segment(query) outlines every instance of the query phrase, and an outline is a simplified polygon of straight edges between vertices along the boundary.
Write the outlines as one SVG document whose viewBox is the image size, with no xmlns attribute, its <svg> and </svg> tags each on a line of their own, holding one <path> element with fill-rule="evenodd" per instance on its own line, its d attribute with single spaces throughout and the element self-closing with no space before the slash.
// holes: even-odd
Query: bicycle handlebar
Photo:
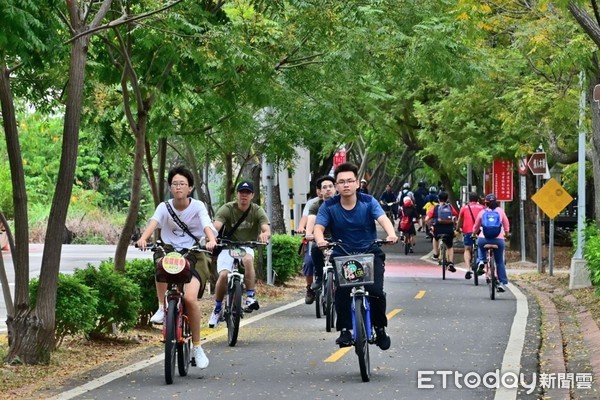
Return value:
<svg viewBox="0 0 600 400">
<path fill-rule="evenodd" d="M 344 243 L 340 241 L 335 241 L 331 242 L 328 242 L 327 245 L 317 247 L 320 249 L 332 249 L 338 247 L 348 255 L 353 255 L 344 247 Z M 394 244 L 394 242 L 383 239 L 376 239 L 371 242 L 369 246 L 365 252 L 369 251 L 374 247 L 380 247 L 383 245 Z"/>
<path fill-rule="evenodd" d="M 148 249 L 153 252 L 155 252 L 159 250 L 164 250 L 165 243 L 161 241 L 158 241 L 154 242 L 148 242 L 146 248 L 142 249 L 135 242 L 134 247 L 139 248 L 143 251 L 143 250 Z M 187 251 L 185 252 L 194 251 L 203 252 L 207 253 L 211 253 L 211 251 L 210 251 L 203 246 L 199 244 L 194 244 L 191 248 L 187 249 L 183 249 Z"/>
<path fill-rule="evenodd" d="M 239 247 L 249 247 L 254 248 L 267 245 L 268 244 L 263 242 L 257 241 L 237 241 L 226 239 L 220 239 L 220 242 L 216 244 L 218 245 L 216 247 L 226 248 Z"/>
</svg>

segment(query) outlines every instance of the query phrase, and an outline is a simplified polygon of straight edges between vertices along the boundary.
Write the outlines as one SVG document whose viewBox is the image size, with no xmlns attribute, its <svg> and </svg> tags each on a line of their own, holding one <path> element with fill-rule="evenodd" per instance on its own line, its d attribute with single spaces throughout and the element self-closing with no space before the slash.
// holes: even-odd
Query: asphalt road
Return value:
<svg viewBox="0 0 600 400">
<path fill-rule="evenodd" d="M 62 394 L 59 399 L 104 399 L 127 398 L 162 399 L 171 397 L 188 398 L 204 397 L 221 399 L 236 398 L 337 399 L 523 399 L 536 398 L 534 393 L 526 395 L 527 388 L 515 389 L 512 379 L 520 372 L 524 373 L 526 385 L 532 380 L 531 371 L 538 365 L 535 361 L 536 347 L 531 338 L 536 336 L 539 321 L 531 318 L 531 302 L 511 284 L 511 291 L 499 295 L 494 302 L 489 299 L 487 285 L 475 286 L 464 278 L 464 271 L 459 271 L 442 281 L 440 268 L 426 258 L 430 246 L 422 238 L 413 256 L 399 255 L 400 246 L 385 249 L 390 253 L 386 267 L 386 285 L 389 322 L 388 330 L 393 345 L 387 352 L 371 346 L 371 383 L 361 382 L 357 360 L 352 348 L 344 354 L 334 343 L 337 333 L 326 333 L 324 319 L 315 319 L 314 305 L 306 306 L 301 299 L 293 303 L 265 305 L 257 312 L 246 316 L 237 345 L 233 348 L 228 346 L 222 330 L 208 336 L 203 344 L 211 363 L 206 370 L 191 369 L 188 377 L 176 377 L 173 385 L 165 385 L 162 354 L 151 355 L 137 364 Z M 497 377 L 505 384 L 495 387 Z"/>
</svg>

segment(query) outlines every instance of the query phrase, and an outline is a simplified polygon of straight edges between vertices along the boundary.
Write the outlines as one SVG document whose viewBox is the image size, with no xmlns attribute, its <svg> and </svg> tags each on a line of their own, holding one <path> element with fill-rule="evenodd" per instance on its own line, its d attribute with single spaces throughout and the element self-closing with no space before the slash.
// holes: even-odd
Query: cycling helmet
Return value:
<svg viewBox="0 0 600 400">
<path fill-rule="evenodd" d="M 485 204 L 490 203 L 498 200 L 494 194 L 487 194 L 485 198 Z"/>
<path fill-rule="evenodd" d="M 418 187 L 425 187 L 425 182 L 423 181 L 419 181 L 418 183 Z"/>
<path fill-rule="evenodd" d="M 367 183 L 366 179 L 361 179 L 360 182 L 363 183 Z"/>
<path fill-rule="evenodd" d="M 403 185 L 403 189 L 408 189 L 410 188 L 410 184 L 408 183 L 404 183 Z"/>
<path fill-rule="evenodd" d="M 431 186 L 429 189 L 429 193 L 436 193 L 437 191 L 437 190 L 435 186 Z"/>
<path fill-rule="evenodd" d="M 403 206 L 406 207 L 411 207 L 413 206 L 413 202 L 412 201 L 409 197 L 405 197 L 403 200 Z"/>
</svg>

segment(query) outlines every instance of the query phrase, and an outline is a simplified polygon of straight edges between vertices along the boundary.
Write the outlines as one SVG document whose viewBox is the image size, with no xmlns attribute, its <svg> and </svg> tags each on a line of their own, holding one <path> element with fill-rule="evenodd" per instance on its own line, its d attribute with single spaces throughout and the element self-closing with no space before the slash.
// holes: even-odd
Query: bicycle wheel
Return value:
<svg viewBox="0 0 600 400">
<path fill-rule="evenodd" d="M 181 337 L 177 344 L 177 361 L 178 371 L 180 376 L 186 376 L 188 373 L 189 367 L 191 360 L 191 331 L 185 310 L 180 316 L 181 320 Z"/>
<path fill-rule="evenodd" d="M 235 279 L 228 295 L 227 314 L 228 340 L 229 346 L 234 347 L 237 341 L 239 330 L 240 320 L 242 312 L 242 287 L 239 279 Z"/>
<path fill-rule="evenodd" d="M 474 254 L 472 254 L 471 259 L 471 264 L 470 268 L 471 268 L 475 286 L 478 286 L 479 282 L 478 281 L 479 277 L 477 273 L 477 268 L 478 270 L 477 264 L 477 260 Z"/>
<path fill-rule="evenodd" d="M 355 327 L 355 351 L 358 358 L 361 377 L 363 382 L 368 382 L 370 379 L 370 366 L 369 347 L 366 326 L 366 309 L 365 309 L 362 296 L 354 297 L 354 310 L 356 323 Z"/>
<path fill-rule="evenodd" d="M 324 311 L 326 318 L 326 331 L 329 332 L 334 328 L 335 320 L 334 292 L 335 289 L 334 284 L 334 278 L 333 271 L 329 270 L 326 275 L 324 286 L 325 290 L 324 297 Z"/>
<path fill-rule="evenodd" d="M 444 281 L 446 278 L 447 259 L 446 258 L 446 245 L 442 243 L 440 246 L 442 273 L 442 277 Z"/>
<path fill-rule="evenodd" d="M 319 319 L 321 318 L 321 311 L 322 307 L 321 300 L 321 296 L 322 288 L 314 291 L 315 305 L 315 310 L 316 318 Z"/>
<path fill-rule="evenodd" d="M 165 322 L 166 324 L 165 351 L 165 365 L 164 363 L 165 379 L 167 384 L 172 384 L 175 372 L 177 339 L 176 335 L 177 301 L 174 299 L 168 301 L 167 313 Z"/>
<path fill-rule="evenodd" d="M 488 255 L 490 275 L 490 286 L 489 284 L 490 292 L 490 299 L 493 300 L 495 299 L 497 285 L 497 281 L 495 267 L 495 262 L 493 256 L 494 255 Z"/>
</svg>

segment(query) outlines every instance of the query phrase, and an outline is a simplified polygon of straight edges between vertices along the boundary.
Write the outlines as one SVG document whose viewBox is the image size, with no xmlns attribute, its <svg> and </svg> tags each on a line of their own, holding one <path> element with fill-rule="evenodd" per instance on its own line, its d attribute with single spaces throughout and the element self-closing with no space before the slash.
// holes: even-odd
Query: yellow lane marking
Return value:
<svg viewBox="0 0 600 400">
<path fill-rule="evenodd" d="M 341 348 L 335 352 L 326 359 L 325 358 L 324 362 L 335 362 L 339 360 L 342 357 L 351 349 L 353 349 L 353 347 L 343 347 L 345 348 Z"/>
<path fill-rule="evenodd" d="M 327 358 L 323 361 L 329 363 L 336 362 L 340 359 L 348 352 L 352 349 L 353 349 L 353 346 L 349 347 L 347 347 L 341 348 L 332 354 Z M 402 311 L 402 309 L 394 309 L 391 311 L 386 315 L 388 319 L 390 319 Z"/>
<path fill-rule="evenodd" d="M 417 295 L 416 294 L 415 299 L 419 299 L 423 298 L 426 292 L 427 291 L 422 290 L 420 291 L 419 291 Z"/>
</svg>

